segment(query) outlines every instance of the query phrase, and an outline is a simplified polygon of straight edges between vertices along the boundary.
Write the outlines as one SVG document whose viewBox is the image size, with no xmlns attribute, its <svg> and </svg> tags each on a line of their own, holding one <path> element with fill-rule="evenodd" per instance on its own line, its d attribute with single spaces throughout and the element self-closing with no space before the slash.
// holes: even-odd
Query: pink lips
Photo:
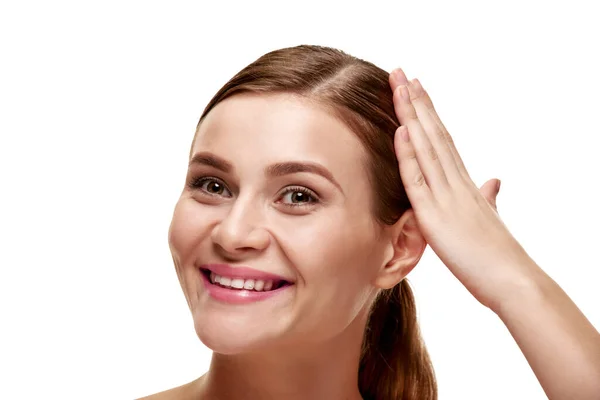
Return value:
<svg viewBox="0 0 600 400">
<path fill-rule="evenodd" d="M 209 295 L 216 300 L 227 303 L 234 304 L 245 304 L 263 300 L 273 297 L 290 288 L 293 283 L 282 277 L 274 274 L 268 273 L 245 267 L 234 267 L 224 264 L 206 264 L 200 266 L 200 273 Z M 276 284 L 282 281 L 286 282 L 284 285 L 276 289 L 267 291 L 259 291 L 240 289 L 230 289 L 210 282 L 209 273 L 203 272 L 207 270 L 213 272 L 218 275 L 234 278 L 261 280 L 267 281 L 270 280 Z"/>
</svg>

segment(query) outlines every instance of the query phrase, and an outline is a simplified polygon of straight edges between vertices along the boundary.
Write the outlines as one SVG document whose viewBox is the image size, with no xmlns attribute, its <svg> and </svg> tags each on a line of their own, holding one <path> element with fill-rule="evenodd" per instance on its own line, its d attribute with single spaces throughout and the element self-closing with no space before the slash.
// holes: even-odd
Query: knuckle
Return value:
<svg viewBox="0 0 600 400">
<path fill-rule="evenodd" d="M 424 175 L 422 173 L 418 173 L 415 177 L 413 183 L 414 181 L 414 186 L 419 187 L 421 187 L 425 185 L 426 183 Z"/>
<path fill-rule="evenodd" d="M 449 145 L 450 145 L 452 149 L 453 148 L 455 144 L 453 138 L 449 135 L 445 135 L 445 139 Z"/>
<path fill-rule="evenodd" d="M 436 133 L 439 139 L 443 141 L 445 141 L 447 140 L 447 136 L 443 130 L 441 129 L 436 129 Z"/>
<path fill-rule="evenodd" d="M 410 94 L 410 98 L 411 102 L 419 102 L 417 101 L 423 102 L 423 98 L 422 94 L 413 92 L 413 93 Z"/>
<path fill-rule="evenodd" d="M 410 150 L 406 156 L 409 161 L 415 161 L 417 160 L 417 156 L 416 151 L 412 150 L 411 151 Z"/>
<path fill-rule="evenodd" d="M 428 155 L 431 160 L 436 161 L 438 158 L 438 154 L 434 147 L 429 147 L 428 151 Z"/>
</svg>

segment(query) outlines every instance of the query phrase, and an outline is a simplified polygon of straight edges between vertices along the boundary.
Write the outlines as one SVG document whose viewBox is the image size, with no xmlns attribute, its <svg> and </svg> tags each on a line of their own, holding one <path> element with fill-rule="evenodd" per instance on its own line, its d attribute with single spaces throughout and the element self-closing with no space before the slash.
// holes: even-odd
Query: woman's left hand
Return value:
<svg viewBox="0 0 600 400">
<path fill-rule="evenodd" d="M 489 180 L 479 190 L 471 179 L 459 155 L 451 137 L 440 120 L 428 95 L 416 78 L 409 83 L 401 68 L 390 73 L 390 85 L 394 93 L 393 97 L 396 113 L 401 125 L 395 133 L 395 146 L 401 178 L 414 211 L 421 233 L 432 249 L 450 270 L 479 302 L 495 311 L 506 297 L 510 297 L 511 291 L 529 282 L 539 268 L 509 231 L 500 218 L 496 209 L 496 200 L 500 181 L 496 179 Z M 401 97 L 405 88 L 409 98 Z"/>
</svg>

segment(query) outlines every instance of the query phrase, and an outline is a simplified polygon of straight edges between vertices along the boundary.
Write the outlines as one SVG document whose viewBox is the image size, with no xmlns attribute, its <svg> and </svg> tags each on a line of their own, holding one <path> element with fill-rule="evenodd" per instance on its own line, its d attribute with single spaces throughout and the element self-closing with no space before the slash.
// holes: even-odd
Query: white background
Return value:
<svg viewBox="0 0 600 400">
<path fill-rule="evenodd" d="M 570 295 L 596 327 L 600 327 L 598 246 L 600 218 L 597 191 L 600 168 L 598 115 L 600 83 L 598 53 L 599 25 L 592 1 L 531 2 L 523 1 L 484 2 L 370 1 L 357 4 L 324 0 L 316 2 L 229 2 L 39 1 L 8 1 L 0 5 L 0 191 L 0 324 L 0 397 L 4 399 L 132 399 L 189 382 L 207 371 L 211 353 L 197 339 L 170 257 L 166 236 L 172 210 L 183 186 L 189 148 L 197 121 L 208 100 L 234 73 L 269 50 L 306 43 L 337 47 L 389 70 L 400 65 L 411 78 L 418 77 L 429 92 L 478 186 L 494 177 L 503 180 L 498 205 L 503 219 L 528 252 Z M 492 312 L 478 304 L 429 249 L 410 277 L 416 292 L 421 324 L 438 376 L 440 399 L 542 399 L 546 397 L 504 325 Z"/>
</svg>

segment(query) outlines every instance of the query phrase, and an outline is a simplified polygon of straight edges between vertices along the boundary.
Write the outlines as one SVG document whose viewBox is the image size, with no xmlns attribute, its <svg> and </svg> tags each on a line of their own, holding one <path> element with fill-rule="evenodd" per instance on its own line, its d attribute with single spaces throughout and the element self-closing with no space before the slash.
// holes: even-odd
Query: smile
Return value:
<svg viewBox="0 0 600 400">
<path fill-rule="evenodd" d="M 246 278 L 233 275 L 220 275 L 206 268 L 200 268 L 200 274 L 209 295 L 215 300 L 231 304 L 245 304 L 268 299 L 281 293 L 292 287 L 294 283 L 281 279 L 273 279 L 269 276 L 262 279 L 252 278 Z"/>
<path fill-rule="evenodd" d="M 217 284 L 228 289 L 241 290 L 267 291 L 275 290 L 285 285 L 287 283 L 283 280 L 277 281 L 271 280 L 232 278 L 218 275 L 213 272 L 210 272 L 209 279 L 212 284 Z M 209 272 L 205 270 L 204 273 Z"/>
</svg>

